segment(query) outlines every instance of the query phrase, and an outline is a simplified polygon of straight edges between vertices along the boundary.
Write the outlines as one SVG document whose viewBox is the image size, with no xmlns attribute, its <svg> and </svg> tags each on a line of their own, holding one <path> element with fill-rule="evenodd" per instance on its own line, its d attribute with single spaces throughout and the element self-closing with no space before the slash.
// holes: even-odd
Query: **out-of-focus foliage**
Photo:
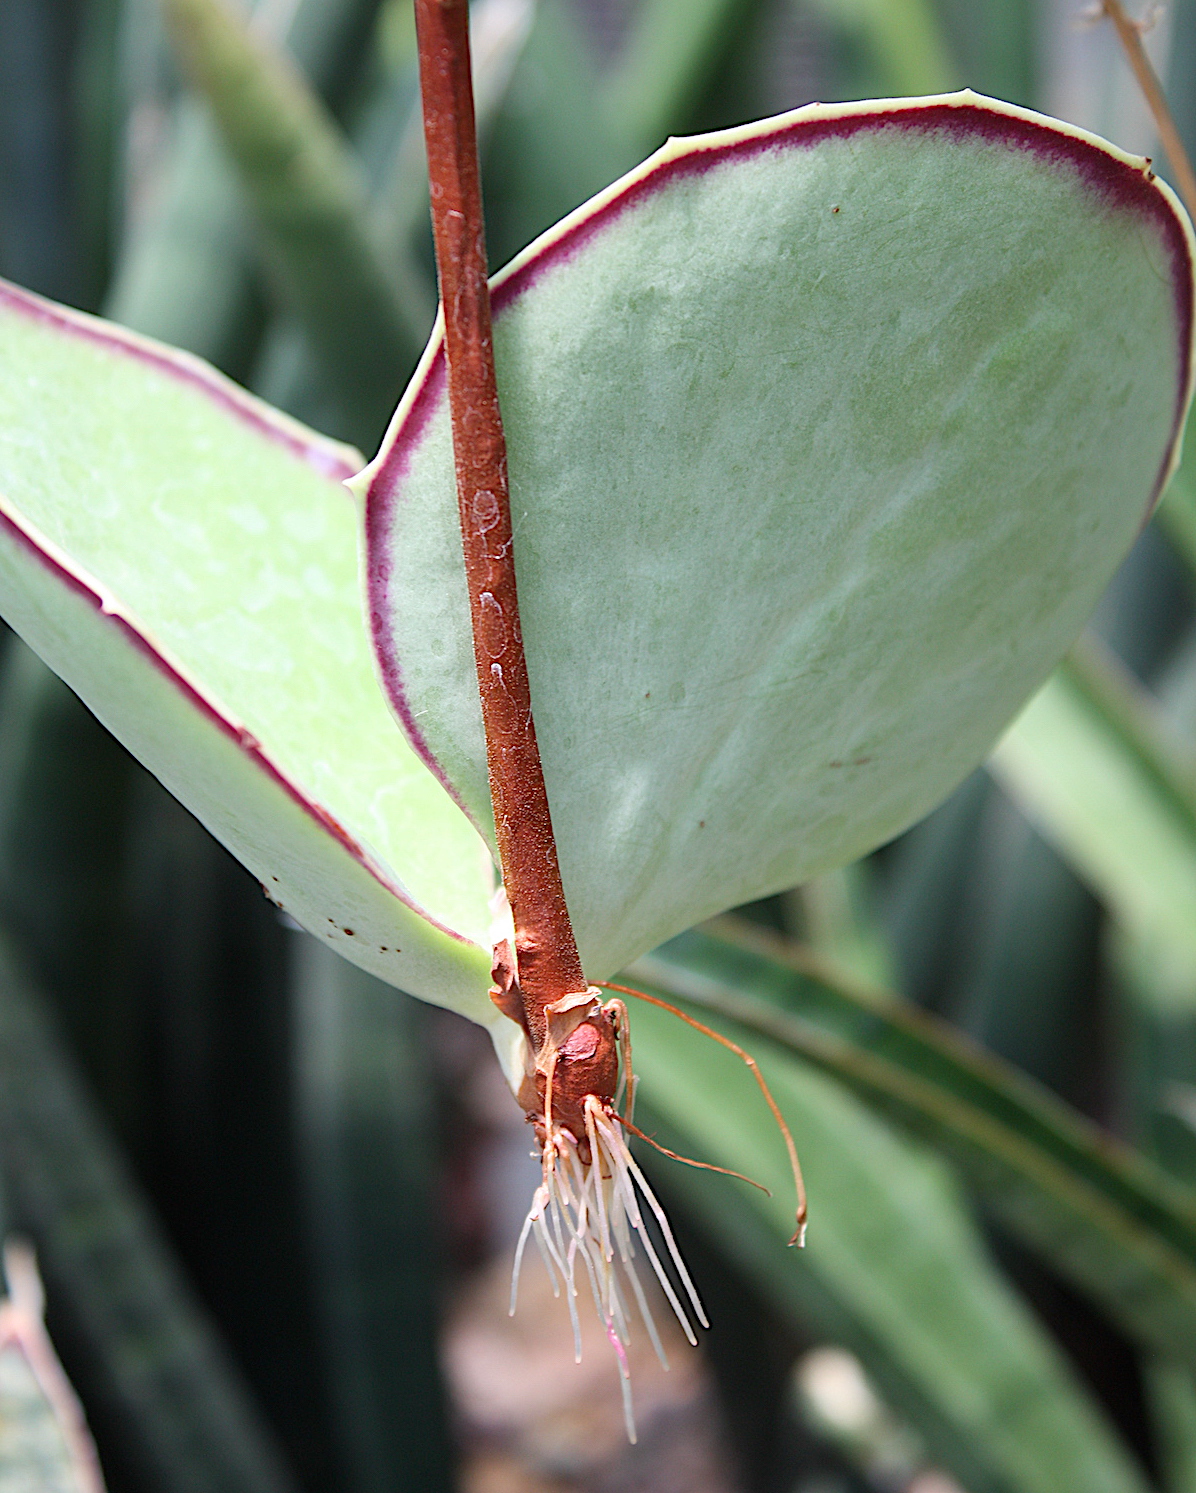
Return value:
<svg viewBox="0 0 1196 1493">
<path fill-rule="evenodd" d="M 1187 910 L 1196 894 L 1195 475 L 1186 469 L 1103 603 L 1092 642 L 1059 674 L 998 754 L 996 779 L 977 773 L 921 826 L 852 871 L 747 910 L 770 934 L 691 934 L 645 964 L 641 978 L 717 1014 L 758 1052 L 806 1148 L 815 1206 L 807 1259 L 787 1253 L 780 1148 L 728 1058 L 652 1011 L 637 1020 L 645 1102 L 665 1139 L 779 1183 L 772 1203 L 734 1197 L 725 1178 L 658 1170 L 708 1264 L 710 1305 L 750 1297 L 797 1342 L 834 1341 L 853 1349 L 884 1396 L 971 1493 L 1196 1488 L 1196 960 Z M 258 889 L 12 637 L 0 666 L 0 1153 L 8 1221 L 37 1243 L 54 1340 L 87 1408 L 111 1489 L 126 1493 L 337 1488 L 352 1493 L 452 1488 L 453 1457 L 437 1356 L 436 1111 L 421 1040 L 425 1011 L 340 962 L 283 923 Z M 408 0 L 258 0 L 249 46 L 196 0 L 8 0 L 0 9 L 0 271 L 23 284 L 192 350 L 330 434 L 372 447 L 432 321 L 434 300 Z M 994 0 L 478 0 L 475 24 L 490 246 L 495 265 L 674 132 L 725 125 L 809 101 L 968 85 L 1062 114 L 1148 152 L 1153 143 L 1110 35 L 1074 29 L 1069 5 Z M 711 1354 L 753 1490 L 805 1490 L 802 1432 L 752 1415 L 785 1374 L 735 1346 L 733 1322 Z M 1196 5 L 1178 0 L 1151 38 L 1183 128 L 1196 136 Z M 842 1488 L 869 1484 L 844 1461 Z"/>
</svg>

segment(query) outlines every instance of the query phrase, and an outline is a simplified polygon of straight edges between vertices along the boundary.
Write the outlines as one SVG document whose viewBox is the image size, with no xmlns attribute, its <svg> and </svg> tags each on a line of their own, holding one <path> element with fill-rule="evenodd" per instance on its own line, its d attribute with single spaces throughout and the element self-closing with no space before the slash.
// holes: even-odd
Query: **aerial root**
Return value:
<svg viewBox="0 0 1196 1493">
<path fill-rule="evenodd" d="M 517 1245 L 512 1275 L 510 1310 L 515 1311 L 519 1280 L 528 1239 L 536 1239 L 556 1293 L 563 1289 L 570 1312 L 576 1357 L 581 1358 L 581 1338 L 577 1302 L 579 1273 L 583 1273 L 618 1362 L 627 1435 L 633 1443 L 636 1438 L 627 1352 L 635 1310 L 664 1369 L 669 1363 L 637 1270 L 637 1252 L 643 1252 L 689 1342 L 696 1345 L 696 1330 L 649 1233 L 644 1206 L 658 1224 L 668 1260 L 697 1323 L 708 1327 L 707 1317 L 663 1211 L 617 1125 L 622 1119 L 591 1094 L 584 1103 L 589 1162 L 584 1161 L 576 1138 L 558 1125 L 549 1130 L 543 1151 L 543 1179 L 535 1193 Z"/>
<path fill-rule="evenodd" d="M 750 1070 L 772 1114 L 786 1145 L 796 1191 L 796 1228 L 788 1242 L 790 1246 L 803 1247 L 807 1223 L 807 1203 L 804 1182 L 792 1134 L 754 1058 L 733 1041 L 664 1000 L 637 990 L 608 982 L 597 982 L 603 988 L 631 996 L 670 1012 L 696 1030 L 727 1048 L 740 1058 Z M 677 1160 L 719 1171 L 727 1170 L 677 1156 Z M 629 1127 L 652 1145 L 656 1143 L 633 1127 Z M 665 1154 L 674 1155 L 658 1146 Z"/>
</svg>

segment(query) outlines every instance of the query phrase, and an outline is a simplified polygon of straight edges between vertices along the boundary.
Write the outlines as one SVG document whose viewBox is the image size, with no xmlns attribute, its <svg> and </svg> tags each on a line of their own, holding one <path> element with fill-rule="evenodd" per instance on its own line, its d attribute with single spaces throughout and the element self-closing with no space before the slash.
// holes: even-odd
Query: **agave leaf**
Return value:
<svg viewBox="0 0 1196 1493">
<path fill-rule="evenodd" d="M 950 54 L 935 7 L 926 0 L 817 0 L 816 9 L 846 32 L 860 38 L 889 89 L 896 94 L 920 94 L 945 91 L 956 86 L 960 73 Z"/>
<path fill-rule="evenodd" d="M 207 100 L 293 304 L 345 404 L 362 428 L 377 433 L 398 396 L 427 328 L 416 313 L 422 301 L 422 286 L 406 258 L 387 264 L 370 229 L 365 179 L 348 145 L 316 94 L 283 54 L 264 45 L 224 0 L 165 0 L 177 53 L 191 79 Z"/>
<path fill-rule="evenodd" d="M 1022 713 L 990 759 L 990 769 L 1023 810 L 1109 908 L 1118 924 L 1134 941 L 1136 958 L 1150 967 L 1154 1000 L 1173 1014 L 1191 1009 L 1196 985 L 1196 772 L 1175 748 L 1144 691 L 1135 688 L 1096 640 L 1086 639 Z"/>
<path fill-rule="evenodd" d="M 495 283 L 495 347 L 508 433 L 523 632 L 565 887 L 586 967 L 598 977 L 705 915 L 852 860 L 916 820 L 964 776 L 1062 654 L 1143 522 L 1171 470 L 1190 388 L 1191 237 L 1183 212 L 1143 163 L 1077 130 L 966 93 L 913 102 L 815 107 L 719 135 L 674 142 L 535 243 Z M 491 812 L 457 517 L 440 341 L 435 336 L 377 459 L 362 479 L 372 625 L 388 693 L 416 748 L 487 833 Z"/>
<path fill-rule="evenodd" d="M 1102 1413 L 1081 1389 L 1045 1333 L 993 1266 L 944 1165 L 896 1133 L 835 1082 L 756 1037 L 751 1046 L 799 1140 L 812 1196 L 818 1200 L 804 1251 L 790 1253 L 783 1244 L 792 1226 L 792 1188 L 780 1139 L 747 1073 L 738 1076 L 731 1056 L 661 1011 L 636 1008 L 636 1062 L 643 1079 L 643 1122 L 682 1153 L 741 1169 L 773 1188 L 771 1199 L 737 1183 L 677 1166 L 667 1172 L 668 1189 L 681 1195 L 703 1224 L 764 1288 L 777 1309 L 859 1352 L 888 1397 L 917 1423 L 936 1454 L 965 1486 L 980 1493 L 1144 1493 L 1145 1483 Z"/>
<path fill-rule="evenodd" d="M 784 1047 L 840 1080 L 862 1098 L 913 1129 L 954 1161 L 1003 1223 L 1079 1287 L 1093 1295 L 1128 1332 L 1161 1352 L 1196 1368 L 1196 1192 L 1177 1183 L 1139 1154 L 1118 1145 L 1058 1100 L 1007 1065 L 969 1045 L 958 1033 L 907 1004 L 856 988 L 825 965 L 725 920 L 709 933 L 695 929 L 632 966 L 632 977 L 672 999 L 680 999 L 735 1022 L 759 1057 L 759 1038 Z"/>
<path fill-rule="evenodd" d="M 255 873 L 274 900 L 361 965 L 387 980 L 487 1022 L 489 860 L 480 839 L 396 731 L 374 676 L 360 604 L 354 507 L 341 485 L 360 460 L 352 449 L 324 440 L 251 398 L 198 361 L 9 287 L 0 292 L 0 598 L 8 620 L 110 728 Z"/>
<path fill-rule="evenodd" d="M 1196 1383 L 1189 1368 L 1164 1360 L 1154 1360 L 1147 1363 L 1144 1376 L 1149 1398 L 1151 1417 L 1160 1445 L 1160 1456 L 1167 1493 L 1196 1493 Z"/>
<path fill-rule="evenodd" d="M 370 212 L 362 229 L 402 285 L 406 319 L 420 326 L 418 342 L 403 370 L 403 382 L 413 369 L 436 317 L 435 269 L 424 265 L 415 252 L 421 232 L 426 238 L 429 210 L 427 173 L 418 90 L 414 11 L 400 6 L 401 29 L 386 42 L 387 65 L 379 70 L 359 107 L 351 139 L 366 176 Z M 317 428 L 350 439 L 356 432 L 373 450 L 393 411 L 395 398 L 384 405 L 373 396 L 364 403 L 337 398 L 334 384 L 312 352 L 315 344 L 298 315 L 277 319 L 267 333 L 252 383 L 256 393 Z M 483 148 L 531 29 L 535 11 L 534 0 L 479 0 L 471 12 L 470 29 L 477 132 Z M 337 263 L 337 247 L 326 237 L 323 253 L 331 255 L 327 263 L 314 263 L 306 252 L 294 265 L 312 264 L 325 289 L 315 282 L 308 290 L 308 306 L 327 316 L 327 285 L 355 272 L 351 263 Z M 393 389 L 397 366 L 381 366 L 383 387 Z M 373 337 L 368 320 L 357 325 L 356 342 Z M 302 226 L 301 214 L 294 213 L 284 232 Z M 343 297 L 339 289 L 332 300 L 339 311 Z"/>
<path fill-rule="evenodd" d="M 534 21 L 485 145 L 486 235 L 491 264 L 500 264 L 638 160 L 656 141 L 625 143 L 613 133 L 602 106 L 599 70 L 580 30 L 581 16 L 567 0 L 537 0 Z"/>
<path fill-rule="evenodd" d="M 603 87 L 603 104 L 613 135 L 633 146 L 655 147 L 665 135 L 671 122 L 690 110 L 731 37 L 740 30 L 758 5 L 752 0 L 652 0 L 636 8 L 626 40 Z"/>
<path fill-rule="evenodd" d="M 168 1493 L 191 1493 L 200 1488 L 236 1493 L 295 1493 L 296 1486 L 264 1417 L 206 1311 L 199 1303 L 138 1184 L 132 1178 L 83 1083 L 57 1040 L 40 992 L 28 983 L 5 944 L 0 946 L 0 1164 L 13 1209 L 12 1225 L 33 1239 L 81 1389 L 92 1411 L 101 1415 L 131 1484 Z M 57 1488 L 49 1482 L 17 1483 L 3 1467 L 3 1487 Z"/>
<path fill-rule="evenodd" d="M 206 107 L 185 95 L 170 112 L 170 147 L 148 178 L 135 174 L 125 186 L 134 190 L 135 209 L 128 218 L 104 309 L 111 319 L 200 355 L 227 371 L 246 367 L 256 330 L 254 250 L 239 188 Z M 358 63 L 362 37 L 376 8 L 376 0 L 297 0 L 294 6 L 271 8 L 273 20 L 283 22 L 288 49 L 325 97 L 342 97 Z M 136 38 L 138 54 L 128 71 L 133 93 L 125 108 L 160 110 L 161 100 L 139 94 L 158 67 L 156 30 L 164 21 L 158 0 L 144 0 L 143 5 L 127 7 L 128 34 Z"/>
<path fill-rule="evenodd" d="M 433 1085 L 423 1043 L 425 1007 L 355 969 L 326 947 L 302 937 L 292 955 L 299 1156 L 315 1280 L 310 1307 L 325 1355 L 321 1377 L 327 1386 L 344 1481 L 356 1489 L 448 1490 L 454 1484 L 437 1329 L 442 1261 L 428 1245 L 437 1149 L 432 1125 Z"/>
<path fill-rule="evenodd" d="M 1191 468 L 1182 466 L 1173 476 L 1157 514 L 1157 520 L 1174 547 L 1192 570 L 1196 572 L 1196 479 Z"/>
</svg>

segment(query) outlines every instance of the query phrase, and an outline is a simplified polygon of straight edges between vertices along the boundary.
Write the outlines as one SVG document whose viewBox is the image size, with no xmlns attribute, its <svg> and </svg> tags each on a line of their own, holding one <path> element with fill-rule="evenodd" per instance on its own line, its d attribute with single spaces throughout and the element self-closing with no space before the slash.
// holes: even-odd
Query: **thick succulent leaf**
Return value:
<svg viewBox="0 0 1196 1493">
<path fill-rule="evenodd" d="M 354 1488 L 432 1490 L 454 1488 L 439 1337 L 442 1261 L 429 1246 L 438 1171 L 435 1080 L 426 1056 L 426 1008 L 363 973 L 311 939 L 295 949 L 292 995 L 299 1170 L 303 1180 L 308 1252 L 314 1264 L 310 1306 L 326 1350 L 320 1368 L 327 1383 L 346 1483 Z"/>
<path fill-rule="evenodd" d="M 897 1406 L 916 1420 L 936 1455 L 968 1489 L 984 1493 L 1144 1493 L 1146 1484 L 1103 1415 L 1082 1390 L 1045 1333 L 992 1264 L 944 1165 L 901 1137 L 835 1082 L 756 1037 L 749 1042 L 798 1140 L 810 1190 L 811 1221 L 805 1250 L 784 1248 L 792 1222 L 792 1186 L 779 1136 L 756 1088 L 729 1054 L 659 1010 L 636 1008 L 635 1050 L 643 1100 L 640 1122 L 681 1153 L 745 1171 L 772 1188 L 772 1198 L 726 1179 L 663 1163 L 658 1174 L 759 1284 L 779 1311 L 857 1351 Z"/>
<path fill-rule="evenodd" d="M 489 857 L 477 836 L 396 731 L 374 675 L 360 603 L 354 507 L 342 486 L 357 457 L 269 410 L 197 361 L 8 287 L 0 294 L 0 606 L 6 618 L 114 732 L 260 879 L 270 895 L 312 931 L 331 939 L 356 963 L 413 992 L 488 1020 L 486 940 Z"/>
<path fill-rule="evenodd" d="M 914 102 L 818 107 L 718 135 L 675 142 L 543 237 L 495 281 L 495 348 L 509 444 L 521 610 L 537 724 L 567 895 L 586 967 L 597 977 L 706 914 L 850 861 L 921 816 L 971 768 L 1065 650 L 1157 498 L 1171 467 L 1190 388 L 1191 236 L 1183 212 L 1142 161 L 1041 117 L 962 94 Z M 435 337 L 377 459 L 363 479 L 372 625 L 389 695 L 414 744 L 480 826 L 491 816 L 455 498 L 440 342 Z"/>
<path fill-rule="evenodd" d="M 1144 1375 L 1152 1421 L 1160 1444 L 1160 1456 L 1167 1493 L 1193 1493 L 1196 1488 L 1196 1383 L 1190 1370 L 1166 1360 L 1153 1360 L 1147 1364 Z"/>
</svg>

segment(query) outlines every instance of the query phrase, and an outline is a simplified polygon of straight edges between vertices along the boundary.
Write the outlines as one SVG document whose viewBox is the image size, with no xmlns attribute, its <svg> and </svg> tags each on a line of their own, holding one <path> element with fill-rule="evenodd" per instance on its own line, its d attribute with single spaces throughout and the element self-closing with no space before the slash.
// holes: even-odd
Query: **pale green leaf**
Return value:
<svg viewBox="0 0 1196 1493">
<path fill-rule="evenodd" d="M 197 361 L 7 287 L 0 296 L 0 599 L 5 617 L 133 752 L 253 871 L 276 902 L 359 964 L 391 982 L 487 1021 L 489 858 L 479 838 L 396 731 L 373 671 L 360 600 L 354 505 L 342 485 L 359 458 L 253 400 Z"/>
<path fill-rule="evenodd" d="M 816 107 L 736 131 L 672 144 L 533 245 L 496 281 L 495 349 L 508 436 L 520 601 L 537 726 L 568 900 L 586 967 L 597 977 L 705 915 L 850 861 L 920 817 L 969 771 L 1066 649 L 1135 536 L 1169 469 L 1189 390 L 1191 263 L 1187 218 L 1142 161 L 1043 117 L 962 94 L 918 102 Z M 391 701 L 421 751 L 483 827 L 491 818 L 438 339 L 434 340 L 365 482 L 371 613 Z"/>
</svg>

